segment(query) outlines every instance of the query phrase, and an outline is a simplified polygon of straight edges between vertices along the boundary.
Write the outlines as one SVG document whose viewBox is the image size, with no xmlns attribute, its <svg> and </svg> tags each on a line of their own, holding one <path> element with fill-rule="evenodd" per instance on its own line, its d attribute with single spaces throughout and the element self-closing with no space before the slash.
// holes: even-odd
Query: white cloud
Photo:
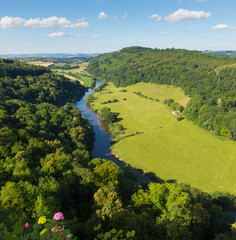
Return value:
<svg viewBox="0 0 236 240">
<path fill-rule="evenodd" d="M 197 2 L 205 2 L 209 0 L 207 0 L 197 0 Z"/>
<path fill-rule="evenodd" d="M 49 37 L 63 37 L 67 35 L 63 32 L 56 32 L 54 33 L 48 34 Z"/>
<path fill-rule="evenodd" d="M 23 18 L 19 17 L 10 17 L 6 16 L 2 18 L 1 17 L 0 24 L 0 28 L 6 29 L 7 28 L 15 28 L 20 27 L 24 24 L 25 20 Z"/>
<path fill-rule="evenodd" d="M 100 13 L 98 17 L 98 19 L 107 19 L 108 17 L 108 15 L 104 12 L 103 11 L 101 12 Z"/>
<path fill-rule="evenodd" d="M 148 19 L 154 19 L 158 21 L 161 21 L 162 19 L 162 17 L 157 14 L 154 14 L 150 16 L 149 15 Z"/>
<path fill-rule="evenodd" d="M 41 18 L 30 19 L 25 21 L 24 25 L 25 27 L 34 28 L 48 28 L 65 26 L 66 25 L 71 24 L 71 22 L 65 18 L 59 18 L 55 16 L 47 18 L 45 18 L 39 19 Z"/>
<path fill-rule="evenodd" d="M 47 18 L 31 18 L 27 20 L 19 17 L 9 17 L 7 16 L 0 19 L 0 28 L 13 28 L 22 27 L 35 28 L 33 29 L 40 28 L 84 28 L 89 27 L 89 23 L 85 20 L 85 18 L 80 19 L 75 23 L 73 23 L 66 18 L 60 18 L 55 16 Z"/>
<path fill-rule="evenodd" d="M 236 27 L 234 26 L 230 26 L 226 24 L 219 24 L 214 26 L 213 25 L 212 30 L 216 31 L 217 30 L 232 30 L 236 29 Z"/>
<path fill-rule="evenodd" d="M 90 24 L 86 21 L 85 22 L 85 18 L 83 18 L 78 20 L 77 21 L 77 22 L 73 24 L 74 23 L 70 23 L 68 24 L 61 27 L 63 28 L 85 28 L 89 27 Z"/>
<path fill-rule="evenodd" d="M 77 34 L 76 37 L 79 38 L 85 37 L 85 35 L 83 34 Z"/>
<path fill-rule="evenodd" d="M 93 38 L 93 39 L 102 37 L 102 34 L 94 34 L 90 37 L 92 38 Z"/>
<path fill-rule="evenodd" d="M 127 19 L 128 14 L 127 13 L 123 13 L 125 14 L 121 17 L 125 19 L 126 17 Z"/>
<path fill-rule="evenodd" d="M 99 20 L 108 19 L 108 18 L 112 19 L 116 19 L 118 17 L 116 16 L 110 16 L 106 14 L 106 13 L 102 11 L 102 13 L 101 11 L 98 17 Z"/>
<path fill-rule="evenodd" d="M 157 34 L 161 35 L 165 35 L 169 33 L 167 32 L 157 32 Z"/>
<path fill-rule="evenodd" d="M 211 16 L 211 14 L 210 12 L 198 11 L 190 11 L 186 9 L 179 9 L 179 10 L 173 13 L 166 17 L 165 16 L 165 20 L 171 23 L 176 23 L 191 20 L 195 20 L 205 18 L 207 18 Z"/>
</svg>

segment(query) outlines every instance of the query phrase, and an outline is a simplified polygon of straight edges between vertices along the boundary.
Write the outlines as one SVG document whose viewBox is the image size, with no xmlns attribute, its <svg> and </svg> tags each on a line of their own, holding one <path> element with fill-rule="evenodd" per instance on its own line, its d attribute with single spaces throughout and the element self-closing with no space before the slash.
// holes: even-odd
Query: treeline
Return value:
<svg viewBox="0 0 236 240">
<path fill-rule="evenodd" d="M 63 212 L 65 216 L 65 225 L 80 239 L 92 240 L 96 237 L 110 239 L 121 229 L 125 232 L 136 230 L 133 239 L 142 240 L 196 240 L 235 239 L 235 233 L 234 218 L 228 213 L 228 209 L 235 209 L 235 197 L 229 194 L 217 192 L 210 194 L 202 192 L 187 185 L 161 181 L 157 183 L 138 185 L 136 178 L 127 166 L 121 169 L 113 163 L 104 159 L 92 159 L 90 154 L 93 140 L 93 132 L 86 119 L 82 117 L 71 101 L 75 99 L 70 94 L 63 98 L 64 93 L 67 89 L 69 79 L 63 79 L 64 85 L 60 82 L 62 78 L 47 72 L 48 80 L 43 75 L 12 78 L 8 77 L 9 83 L 7 88 L 0 88 L 1 93 L 0 116 L 0 209 L 0 233 L 3 238 L 5 226 L 10 232 L 16 222 L 23 225 L 27 222 L 27 230 L 41 216 L 46 216 L 49 220 L 58 211 Z M 37 95 L 31 98 L 22 99 L 21 93 L 16 90 L 26 87 L 30 89 L 35 85 L 28 82 L 27 78 L 35 79 L 41 85 L 40 94 L 44 95 L 51 80 L 60 97 L 64 100 L 64 104 L 56 100 L 50 103 L 39 100 Z M 104 118 L 112 116 L 108 108 L 103 110 Z M 25 79 L 25 87 L 22 80 L 20 87 L 16 87 L 17 78 Z M 93 228 L 101 224 L 101 228 L 95 228 L 100 232 L 94 232 Z M 125 239 L 129 237 L 120 234 L 120 238 Z M 1 78 L 0 81 L 6 83 L 6 78 Z M 78 87 L 76 83 L 69 83 L 74 84 L 74 88 Z M 80 88 L 82 94 L 84 89 Z M 37 238 L 42 240 L 43 236 Z"/>
<path fill-rule="evenodd" d="M 0 77 L 7 77 L 14 78 L 18 76 L 25 76 L 29 75 L 38 76 L 44 73 L 48 72 L 46 68 L 32 65 L 28 66 L 28 65 L 21 61 L 14 61 L 10 59 L 0 59 Z"/>
<path fill-rule="evenodd" d="M 214 132 L 218 135 L 222 135 L 230 138 L 236 140 L 235 132 L 236 106 L 236 83 L 235 76 L 236 68 L 232 67 L 221 67 L 236 63 L 236 60 L 223 57 L 219 57 L 196 51 L 190 51 L 179 49 L 168 49 L 164 50 L 135 47 L 127 48 L 120 51 L 106 54 L 94 58 L 90 63 L 87 70 L 97 77 L 114 83 L 117 87 L 126 86 L 140 82 L 151 82 L 161 84 L 166 84 L 181 87 L 191 99 L 184 113 L 187 118 L 192 120 L 201 127 Z"/>
</svg>

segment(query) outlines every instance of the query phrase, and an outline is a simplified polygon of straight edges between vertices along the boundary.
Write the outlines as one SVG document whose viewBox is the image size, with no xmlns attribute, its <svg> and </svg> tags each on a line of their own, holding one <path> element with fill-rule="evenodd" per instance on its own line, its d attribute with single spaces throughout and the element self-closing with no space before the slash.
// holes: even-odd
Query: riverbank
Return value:
<svg viewBox="0 0 236 240">
<path fill-rule="evenodd" d="M 94 89 L 89 89 L 85 94 L 81 100 L 76 103 L 76 106 L 83 116 L 88 119 L 90 125 L 93 126 L 93 130 L 95 134 L 94 147 L 93 146 L 92 157 L 95 158 L 99 158 L 106 159 L 112 161 L 117 164 L 120 168 L 127 166 L 132 169 L 132 168 L 118 157 L 111 153 L 111 144 L 113 136 L 106 130 L 108 130 L 108 126 L 99 120 L 99 116 L 95 113 L 90 105 L 86 103 L 86 100 L 87 96 L 94 93 Z M 143 176 L 143 172 L 140 168 L 140 170 L 133 169 L 133 173 L 137 176 L 137 180 L 140 185 L 143 182 L 150 182 L 152 181 L 149 177 Z M 98 80 L 96 82 L 95 89 L 99 87 L 99 86 L 102 82 Z"/>
</svg>

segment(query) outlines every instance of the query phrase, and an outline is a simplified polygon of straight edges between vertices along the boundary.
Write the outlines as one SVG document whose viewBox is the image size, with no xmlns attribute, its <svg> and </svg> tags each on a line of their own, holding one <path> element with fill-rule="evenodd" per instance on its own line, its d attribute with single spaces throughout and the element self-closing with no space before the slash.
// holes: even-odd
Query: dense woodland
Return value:
<svg viewBox="0 0 236 240">
<path fill-rule="evenodd" d="M 141 82 L 150 82 L 160 84 L 166 84 L 181 87 L 184 91 L 191 99 L 184 112 L 185 117 L 193 121 L 201 127 L 217 134 L 236 140 L 236 59 L 232 59 L 224 57 L 220 57 L 201 52 L 178 49 L 168 49 L 164 50 L 135 47 L 131 47 L 115 52 L 102 55 L 95 58 L 90 62 L 87 70 L 96 76 L 106 81 L 111 81 L 118 87 L 122 87 Z"/>
<path fill-rule="evenodd" d="M 235 209 L 235 197 L 225 193 L 216 192 L 209 194 L 193 188 L 187 185 L 161 181 L 157 183 L 138 185 L 135 177 L 128 167 L 120 168 L 113 163 L 104 159 L 91 159 L 91 152 L 94 136 L 92 129 L 88 122 L 75 107 L 73 101 L 80 98 L 84 93 L 85 89 L 78 83 L 46 71 L 42 68 L 13 61 L 1 60 L 0 97 L 0 154 L 1 158 L 0 165 L 0 236 L 3 237 L 7 227 L 10 232 L 16 222 L 23 225 L 26 221 L 30 225 L 41 216 L 52 218 L 54 213 L 60 211 L 64 213 L 66 225 L 78 239 L 94 239 L 97 234 L 93 228 L 101 223 L 100 232 L 108 232 L 106 239 L 127 239 L 128 235 L 118 238 L 112 238 L 115 229 L 123 229 L 125 233 L 130 230 L 135 230 L 135 235 L 133 239 L 146 240 L 195 240 L 236 239 L 235 219 L 229 214 L 228 209 Z M 104 111 L 106 115 L 110 112 Z"/>
</svg>

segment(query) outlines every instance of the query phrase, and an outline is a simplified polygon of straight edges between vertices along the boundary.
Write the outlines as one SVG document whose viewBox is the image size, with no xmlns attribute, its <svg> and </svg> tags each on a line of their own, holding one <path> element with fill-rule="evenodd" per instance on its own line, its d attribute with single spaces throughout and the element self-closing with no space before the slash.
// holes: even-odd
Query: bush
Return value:
<svg viewBox="0 0 236 240">
<path fill-rule="evenodd" d="M 110 108 L 105 107 L 101 109 L 100 112 L 100 118 L 108 124 L 109 124 L 113 123 L 117 121 L 117 115 L 116 113 L 112 113 L 110 110 Z"/>
<path fill-rule="evenodd" d="M 164 105 L 165 104 L 169 106 L 173 103 L 174 103 L 174 100 L 170 98 L 169 99 L 165 99 L 164 101 Z"/>
<path fill-rule="evenodd" d="M 177 119 L 179 121 L 183 120 L 185 118 L 182 116 L 178 116 Z"/>
<path fill-rule="evenodd" d="M 126 89 L 123 89 L 119 90 L 119 92 L 127 92 L 127 90 Z"/>
</svg>

